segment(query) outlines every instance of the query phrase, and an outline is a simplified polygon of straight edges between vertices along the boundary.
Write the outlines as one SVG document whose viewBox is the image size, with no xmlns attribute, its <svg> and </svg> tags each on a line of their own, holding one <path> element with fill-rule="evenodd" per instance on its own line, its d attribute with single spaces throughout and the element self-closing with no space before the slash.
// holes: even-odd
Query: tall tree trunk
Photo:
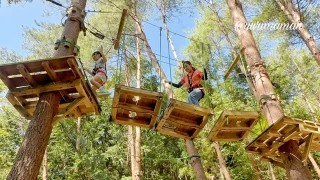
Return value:
<svg viewBox="0 0 320 180">
<path fill-rule="evenodd" d="M 81 117 L 78 117 L 77 122 L 77 131 L 76 146 L 76 151 L 78 152 L 80 148 L 81 135 L 80 131 L 81 127 Z"/>
<path fill-rule="evenodd" d="M 135 146 L 135 163 L 136 172 L 135 179 L 138 180 L 142 179 L 141 168 L 141 129 L 140 127 L 136 127 Z M 141 53 L 139 43 L 139 39 L 140 38 L 136 37 L 137 56 L 137 88 L 141 88 L 141 60 L 140 55 Z M 138 32 L 139 31 L 138 28 L 139 28 L 137 24 L 136 26 Z"/>
<path fill-rule="evenodd" d="M 271 174 L 271 178 L 272 180 L 276 180 L 276 179 L 273 168 L 271 163 L 270 162 L 268 163 L 270 174 Z"/>
<path fill-rule="evenodd" d="M 47 149 L 46 147 L 43 159 L 43 163 L 42 161 L 43 165 L 43 180 L 47 180 L 48 178 L 48 154 Z"/>
<path fill-rule="evenodd" d="M 160 77 L 163 85 L 168 96 L 169 97 L 175 98 L 175 97 L 172 90 L 169 85 L 165 82 L 168 80 L 163 70 L 160 66 L 148 42 L 142 27 L 140 20 L 137 15 L 137 11 L 136 8 L 133 8 L 134 19 L 137 25 L 138 29 L 140 33 L 140 37 L 143 42 L 145 48 L 149 57 L 151 60 L 153 65 L 156 69 L 156 71 Z M 191 164 L 195 172 L 197 179 L 198 180 L 206 179 L 205 173 L 200 159 L 199 157 L 193 157 L 191 161 Z M 187 149 L 188 153 L 190 156 L 198 154 L 197 153 L 197 151 L 192 141 L 190 140 L 185 140 L 185 142 Z M 136 1 L 134 0 L 133 1 L 133 2 L 136 6 Z"/>
<path fill-rule="evenodd" d="M 230 175 L 226 166 L 226 164 L 222 154 L 220 146 L 217 142 L 213 142 L 213 145 L 216 151 L 218 157 L 219 165 L 224 176 L 225 180 L 231 180 Z"/>
<path fill-rule="evenodd" d="M 132 176 L 132 180 L 135 180 L 136 176 L 136 161 L 135 144 L 135 135 L 133 130 L 133 126 L 128 126 L 128 147 L 130 154 L 131 170 Z M 127 57 L 126 48 L 124 48 L 124 53 L 125 71 L 125 78 L 126 86 L 129 86 L 130 78 L 128 68 L 128 61 Z"/>
<path fill-rule="evenodd" d="M 80 147 L 81 137 L 80 131 L 81 127 L 81 117 L 78 117 L 77 122 L 77 129 L 76 133 L 77 131 L 76 140 L 76 152 L 79 154 Z M 78 164 L 75 168 L 75 172 L 77 173 L 79 168 L 78 169 Z"/>
<path fill-rule="evenodd" d="M 134 135 L 133 126 L 128 126 L 128 144 L 130 152 L 130 156 L 131 166 L 132 179 L 135 180 L 135 175 L 136 171 L 135 164 L 135 150 Z"/>
<path fill-rule="evenodd" d="M 206 175 L 205 177 L 204 169 L 202 165 L 201 160 L 199 157 L 191 157 L 191 164 L 196 174 L 196 179 L 199 180 L 206 180 Z M 185 139 L 185 143 L 187 148 L 187 151 L 190 156 L 197 155 L 198 155 L 198 152 L 195 147 L 193 143 L 193 141 Z"/>
<path fill-rule="evenodd" d="M 304 93 L 300 87 L 296 78 L 293 78 L 295 81 L 298 89 L 301 94 L 302 97 L 306 104 L 310 114 L 311 114 L 313 121 L 316 122 L 318 121 L 314 110 L 311 105 L 307 97 Z"/>
<path fill-rule="evenodd" d="M 297 24 L 297 27 L 296 32 L 298 33 L 305 43 L 318 64 L 320 67 L 320 50 L 315 41 L 313 37 L 305 25 L 301 20 L 300 14 L 295 8 L 293 4 L 292 0 L 284 0 L 284 4 L 283 2 L 282 4 L 280 0 L 275 0 L 278 5 L 280 8 L 285 14 L 290 22 L 291 23 Z"/>
<path fill-rule="evenodd" d="M 143 43 L 148 55 L 151 60 L 153 66 L 155 67 L 156 71 L 160 77 L 161 79 L 162 85 L 163 85 L 168 96 L 169 97 L 173 97 L 173 92 L 169 84 L 166 83 L 167 79 L 168 80 L 163 70 L 160 66 L 157 59 L 150 46 L 147 39 L 142 27 L 141 22 L 137 15 L 137 13 L 136 6 L 133 8 L 134 19 L 138 30 L 140 35 L 140 39 L 144 42 Z M 137 0 L 132 0 L 135 5 L 136 5 L 137 2 Z"/>
<path fill-rule="evenodd" d="M 318 92 L 315 92 L 313 87 L 311 86 L 314 86 L 310 83 L 309 82 L 306 78 L 304 74 L 297 63 L 293 58 L 292 61 L 293 63 L 297 69 L 299 74 L 300 74 L 307 85 L 307 86 L 311 87 L 309 89 L 315 97 L 319 104 L 320 104 L 320 96 Z"/>
<path fill-rule="evenodd" d="M 37 178 L 46 147 L 47 147 L 50 136 L 53 128 L 52 121 L 54 116 L 58 113 L 58 109 L 61 98 L 59 92 L 53 92 L 49 93 L 44 93 L 40 94 L 40 97 L 34 113 L 29 125 L 22 143 L 16 157 L 13 167 L 10 172 L 7 178 L 8 180 L 15 179 L 25 179 L 32 180 Z M 64 30 L 61 37 L 65 37 L 66 39 L 70 39 L 74 41 L 74 44 L 76 44 L 80 29 L 79 21 L 74 21 L 69 19 L 64 26 Z M 73 9 L 72 16 L 77 18 L 82 20 L 81 13 L 85 8 L 86 0 L 73 0 L 70 7 L 78 7 Z M 73 54 L 73 48 L 69 48 L 64 46 L 59 46 L 53 57 L 57 57 L 64 56 Z"/>
<path fill-rule="evenodd" d="M 212 0 L 209 0 L 209 2 L 211 5 L 211 9 L 214 15 L 217 19 L 219 24 L 219 27 L 221 31 L 225 37 L 227 42 L 227 44 L 230 50 L 233 55 L 234 58 L 236 58 L 238 54 L 237 53 L 233 46 L 229 37 L 227 29 L 224 25 L 216 9 Z M 246 78 L 249 86 L 252 91 L 256 97 L 256 92 L 254 87 L 251 81 Z M 239 60 L 237 63 L 238 66 L 243 74 L 246 74 L 246 71 Z"/>
<path fill-rule="evenodd" d="M 284 116 L 284 113 L 279 101 L 276 97 L 274 97 L 275 92 L 272 85 L 264 65 L 263 65 L 260 54 L 258 50 L 250 30 L 246 30 L 242 28 L 236 29 L 242 46 L 246 48 L 245 56 L 247 63 L 250 68 L 250 72 L 253 79 L 253 83 L 257 92 L 258 97 L 257 101 L 261 103 L 262 112 L 263 112 L 267 120 L 269 125 L 271 125 Z M 301 160 L 302 156 L 298 149 L 298 144 L 296 141 L 290 140 L 279 148 L 280 155 L 284 163 L 284 166 L 287 172 L 288 179 L 295 179 L 299 180 L 312 179 L 311 174 L 307 167 L 304 166 Z M 244 15 L 241 4 L 238 0 L 227 0 L 227 2 L 234 24 L 242 24 L 244 28 L 244 26 L 247 21 Z"/>
<path fill-rule="evenodd" d="M 320 169 L 317 163 L 311 154 L 310 152 L 308 155 L 308 157 L 316 172 L 319 178 L 320 178 Z"/>
<path fill-rule="evenodd" d="M 163 24 L 167 37 L 168 40 L 173 53 L 175 59 L 178 65 L 179 69 L 181 73 L 182 76 L 183 73 L 183 69 L 182 64 L 179 59 L 177 53 L 175 49 L 175 47 L 169 33 L 169 30 L 167 26 L 166 18 L 167 18 L 166 14 L 166 10 L 165 1 L 163 0 L 161 0 L 160 4 L 159 11 L 160 11 L 162 15 L 161 14 Z"/>
<path fill-rule="evenodd" d="M 211 3 L 211 8 L 214 15 L 217 19 L 219 24 L 219 27 L 221 31 L 225 37 L 227 42 L 227 44 L 234 58 L 238 57 L 237 56 L 236 50 L 234 48 L 229 37 L 228 32 L 223 23 L 216 9 L 212 0 L 209 0 L 210 5 Z M 249 156 L 251 160 L 253 167 L 254 168 L 257 180 L 261 180 L 262 178 L 261 174 L 255 159 L 253 155 L 250 154 Z M 256 92 L 254 87 L 251 81 L 249 80 L 248 79 L 248 84 L 255 96 L 256 94 Z M 246 72 L 244 71 L 246 71 L 240 62 L 239 60 L 237 63 L 237 64 L 241 71 L 241 72 L 245 74 Z M 247 144 L 248 144 L 248 140 L 246 139 L 245 139 Z"/>
<path fill-rule="evenodd" d="M 58 91 L 53 93 L 45 93 L 41 94 L 33 116 L 31 120 L 22 143 L 15 160 L 14 165 L 9 174 L 7 180 L 25 179 L 36 180 L 38 175 L 40 166 L 43 159 L 46 147 L 47 147 L 51 132 L 53 127 L 52 122 L 53 117 L 58 113 L 58 109 L 61 96 Z"/>
</svg>

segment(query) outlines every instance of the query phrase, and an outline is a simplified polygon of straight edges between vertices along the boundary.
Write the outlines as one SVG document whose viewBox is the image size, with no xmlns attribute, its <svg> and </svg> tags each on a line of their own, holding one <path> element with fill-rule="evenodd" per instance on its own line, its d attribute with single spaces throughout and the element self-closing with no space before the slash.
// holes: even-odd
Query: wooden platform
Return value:
<svg viewBox="0 0 320 180">
<path fill-rule="evenodd" d="M 147 90 L 129 87 L 120 85 L 115 85 L 115 92 L 113 101 L 112 112 L 112 119 L 115 123 L 119 124 L 137 126 L 144 128 L 153 128 L 156 122 L 157 117 L 162 103 L 163 97 L 163 93 L 155 92 Z"/>
<path fill-rule="evenodd" d="M 278 148 L 290 140 L 294 140 L 298 141 L 299 145 L 299 149 L 302 153 L 304 162 L 308 161 L 307 160 L 310 149 L 320 151 L 320 123 L 316 123 L 309 121 L 287 117 L 283 117 L 267 129 L 246 147 L 246 151 L 260 156 L 262 160 L 270 161 L 276 165 L 282 166 L 282 160 L 278 152 Z"/>
<path fill-rule="evenodd" d="M 4 64 L 0 65 L 0 77 L 8 88 L 7 98 L 20 114 L 30 120 L 32 116 L 41 93 L 48 92 L 59 91 L 62 97 L 59 108 L 59 114 L 54 117 L 54 124 L 65 117 L 79 117 L 92 112 L 99 114 L 99 107 L 95 98 L 89 86 L 85 81 L 84 74 L 81 68 L 80 69 L 74 56 L 66 56 L 64 57 L 47 59 L 43 59 L 32 61 L 28 61 L 10 64 Z"/>
<path fill-rule="evenodd" d="M 215 124 L 211 130 L 208 137 L 210 141 L 217 141 L 234 142 L 239 141 L 247 137 L 248 133 L 252 130 L 257 121 L 260 116 L 259 112 L 253 111 L 235 111 L 227 110 L 222 112 Z"/>
<path fill-rule="evenodd" d="M 194 105 L 179 101 L 174 99 L 170 99 L 170 103 L 163 114 L 160 116 L 160 120 L 157 125 L 156 128 L 157 131 L 163 134 L 175 137 L 186 139 L 193 139 L 199 134 L 202 129 L 206 124 L 209 116 L 213 114 L 213 110 Z"/>
</svg>

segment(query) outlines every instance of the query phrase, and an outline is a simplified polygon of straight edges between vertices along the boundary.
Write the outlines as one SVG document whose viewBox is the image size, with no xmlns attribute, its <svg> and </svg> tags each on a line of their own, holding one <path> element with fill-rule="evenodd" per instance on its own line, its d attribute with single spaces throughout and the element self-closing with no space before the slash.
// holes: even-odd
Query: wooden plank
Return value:
<svg viewBox="0 0 320 180">
<path fill-rule="evenodd" d="M 11 89 L 15 87 L 8 77 L 6 73 L 2 71 L 0 71 L 0 77 L 1 79 L 8 88 Z"/>
<path fill-rule="evenodd" d="M 209 140 L 217 142 L 239 142 L 237 141 L 241 140 L 241 138 L 235 137 L 233 138 L 229 137 L 225 138 L 227 137 L 218 137 L 214 136 Z"/>
<path fill-rule="evenodd" d="M 163 127 L 161 130 L 158 130 L 159 133 L 174 137 L 180 138 L 183 139 L 191 139 L 189 134 L 185 132 L 182 132 L 170 129 L 170 128 Z"/>
<path fill-rule="evenodd" d="M 138 112 L 142 112 L 149 113 L 153 115 L 154 115 L 154 112 L 152 107 L 147 106 L 135 105 L 123 102 L 118 102 L 120 103 L 116 106 L 123 109 L 130 110 Z"/>
<path fill-rule="evenodd" d="M 9 91 L 6 96 L 6 97 L 8 100 L 20 114 L 24 117 L 29 120 L 32 118 L 31 114 L 29 114 L 27 110 L 21 106 L 21 105 L 15 98 L 11 92 Z"/>
<path fill-rule="evenodd" d="M 55 118 L 54 119 L 52 124 L 54 125 L 60 120 L 69 114 L 82 103 L 83 103 L 85 99 L 86 98 L 82 97 L 76 99 L 71 103 L 64 109 L 62 114 L 63 114 L 62 116 Z"/>
<path fill-rule="evenodd" d="M 283 143 L 284 142 L 286 142 L 294 137 L 298 134 L 299 134 L 300 130 L 300 129 L 299 125 L 296 125 L 296 126 L 289 131 L 289 132 L 284 135 Z"/>
<path fill-rule="evenodd" d="M 26 61 L 14 63 L 2 64 L 0 66 L 0 71 L 5 72 L 8 76 L 20 74 L 16 67 L 18 64 L 22 64 L 31 72 L 39 72 L 44 71 L 44 70 L 41 64 L 44 61 L 50 61 L 51 64 L 54 69 L 64 69 L 69 68 L 69 67 L 66 62 L 66 59 L 69 58 L 74 58 L 74 56 L 73 55 L 69 55 L 67 56 L 62 56 L 57 58 L 53 58 L 41 59 L 30 61 Z"/>
<path fill-rule="evenodd" d="M 211 109 L 205 108 L 195 105 L 179 101 L 175 99 L 170 99 L 170 102 L 174 104 L 175 108 L 180 109 L 185 111 L 189 111 L 191 113 L 203 116 L 210 115 L 214 114 L 213 113 L 213 111 Z"/>
<path fill-rule="evenodd" d="M 198 122 L 188 120 L 172 115 L 170 115 L 169 118 L 166 119 L 166 122 L 171 122 L 184 126 L 199 128 L 200 126 L 200 124 L 196 123 Z"/>
<path fill-rule="evenodd" d="M 158 99 L 156 103 L 156 105 L 154 109 L 154 113 L 156 114 L 152 117 L 150 124 L 151 128 L 152 126 L 153 128 L 156 123 L 158 117 L 157 114 L 158 116 L 163 100 L 162 102 L 163 98 L 164 97 L 158 97 Z"/>
<path fill-rule="evenodd" d="M 239 126 L 241 127 L 221 127 L 220 130 L 224 130 L 237 131 L 244 131 L 248 132 L 251 128 L 249 127 L 243 127 Z"/>
<path fill-rule="evenodd" d="M 49 63 L 49 61 L 45 61 L 41 63 L 43 67 L 47 73 L 51 80 L 56 81 L 60 81 L 59 77 L 57 75 L 53 69 L 51 67 Z"/>
<path fill-rule="evenodd" d="M 134 119 L 121 116 L 119 116 L 114 122 L 118 124 L 122 124 L 126 125 L 137 126 L 144 128 L 149 128 L 149 122 L 144 120 Z"/>
<path fill-rule="evenodd" d="M 77 78 L 83 73 L 80 73 L 79 69 L 77 68 L 79 68 L 74 59 L 73 58 L 69 58 L 67 61 L 67 62 L 72 70 L 73 74 L 75 78 Z M 80 78 L 84 80 L 84 77 Z"/>
<path fill-rule="evenodd" d="M 169 117 L 171 113 L 174 109 L 174 105 L 170 103 L 168 107 L 165 109 L 164 114 L 160 121 L 157 125 L 156 130 L 158 130 L 162 129 L 163 126 L 167 119 L 169 119 Z"/>
<path fill-rule="evenodd" d="M 18 64 L 17 67 L 16 67 L 26 81 L 27 82 L 29 82 L 27 83 L 33 86 L 36 86 L 37 84 L 37 83 L 30 74 L 29 72 L 23 64 Z"/>
<path fill-rule="evenodd" d="M 224 80 L 226 80 L 231 72 L 233 70 L 240 58 L 240 54 L 243 54 L 245 49 L 246 48 L 242 48 L 240 52 L 241 53 L 237 55 L 232 63 L 229 68 L 227 72 L 224 76 Z"/>
<path fill-rule="evenodd" d="M 306 163 L 308 159 L 308 155 L 310 151 L 311 143 L 313 139 L 314 134 L 312 133 L 311 132 L 305 140 L 306 141 L 305 144 L 306 142 L 302 156 L 302 161 L 304 161 Z"/>
<path fill-rule="evenodd" d="M 118 31 L 116 38 L 115 45 L 114 43 L 114 48 L 116 51 L 119 47 L 121 37 L 125 21 L 127 13 L 127 9 L 123 9 L 123 10 L 119 26 Z"/>
<path fill-rule="evenodd" d="M 85 88 L 83 88 L 81 83 L 78 83 L 80 84 L 75 87 L 77 90 L 80 96 L 85 97 L 85 103 L 84 103 L 87 108 L 91 108 L 92 106 L 92 104 L 84 89 Z"/>
<path fill-rule="evenodd" d="M 119 101 L 120 95 L 120 91 L 117 91 L 117 87 L 115 87 L 114 96 L 112 106 L 112 113 L 111 111 L 112 116 L 112 120 L 115 121 L 116 121 L 118 108 L 117 108 Z"/>
<path fill-rule="evenodd" d="M 11 90 L 12 94 L 15 96 L 21 96 L 35 94 L 40 94 L 40 93 L 56 91 L 72 88 L 74 88 L 80 84 L 81 83 L 79 79 L 78 79 L 71 82 L 66 82 L 52 83 L 45 85 L 40 85 L 30 88 L 29 87 L 23 88 L 15 88 Z"/>
<path fill-rule="evenodd" d="M 74 109 L 73 113 L 74 113 L 76 117 L 81 117 L 82 115 L 81 111 L 79 107 L 78 105 L 78 107 Z"/>
<path fill-rule="evenodd" d="M 163 97 L 163 93 L 156 92 L 143 89 L 136 88 L 119 85 L 116 85 L 115 90 L 120 92 L 120 94 L 129 94 L 135 96 L 139 96 L 141 98 L 145 97 L 143 98 L 158 100 L 158 99 Z"/>
</svg>

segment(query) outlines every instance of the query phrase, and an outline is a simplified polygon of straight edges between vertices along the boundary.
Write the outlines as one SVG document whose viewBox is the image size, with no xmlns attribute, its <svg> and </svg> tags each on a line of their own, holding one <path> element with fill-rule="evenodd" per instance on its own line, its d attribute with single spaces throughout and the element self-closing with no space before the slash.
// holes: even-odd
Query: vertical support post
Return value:
<svg viewBox="0 0 320 180">
<path fill-rule="evenodd" d="M 25 136 L 18 152 L 13 166 L 6 180 L 27 179 L 33 180 L 37 178 L 43 157 L 48 144 L 49 140 L 53 127 L 52 122 L 54 117 L 58 112 L 61 97 L 58 91 L 56 92 L 44 93 L 40 94 L 39 100 L 32 118 L 26 131 Z M 83 21 L 85 17 L 85 13 L 84 11 L 86 4 L 86 0 L 72 0 L 68 13 L 68 17 L 65 24 L 61 39 L 66 39 L 73 42 L 74 46 L 76 44 L 81 27 L 83 27 Z M 54 52 L 54 57 L 58 57 L 70 55 L 74 55 L 74 47 L 59 45 L 55 53 Z"/>
</svg>

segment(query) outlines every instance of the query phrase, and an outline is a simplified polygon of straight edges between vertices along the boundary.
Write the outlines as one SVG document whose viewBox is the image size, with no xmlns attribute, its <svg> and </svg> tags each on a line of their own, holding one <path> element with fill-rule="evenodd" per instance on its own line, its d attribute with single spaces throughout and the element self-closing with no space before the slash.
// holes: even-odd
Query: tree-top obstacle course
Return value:
<svg viewBox="0 0 320 180">
<path fill-rule="evenodd" d="M 79 32 L 86 30 L 84 24 L 86 0 L 72 1 L 68 11 L 68 15 L 61 38 L 56 44 L 55 51 L 53 58 L 0 65 L 0 77 L 9 90 L 6 97 L 18 112 L 27 119 L 31 120 L 13 166 L 7 179 L 36 179 L 38 175 L 44 153 L 50 137 L 53 126 L 63 119 L 68 117 L 73 118 L 86 116 L 91 113 L 102 115 L 99 100 L 103 95 L 96 95 L 92 90 L 81 61 L 78 57 L 80 48 L 76 45 Z M 177 100 L 170 85 L 165 82 L 167 78 L 159 62 L 150 47 L 142 28 L 141 23 L 134 11 L 132 13 L 124 9 L 121 16 L 118 30 L 114 44 L 114 49 L 118 50 L 118 59 L 117 76 L 114 85 L 114 93 L 110 118 L 115 124 L 133 126 L 153 130 L 165 135 L 184 139 L 197 179 L 206 179 L 201 162 L 199 155 L 192 142 L 204 128 L 213 115 L 213 109 L 190 104 Z M 208 135 L 208 140 L 215 142 L 236 142 L 246 139 L 253 130 L 262 115 L 267 119 L 269 127 L 245 147 L 247 152 L 257 155 L 262 159 L 285 169 L 289 179 L 312 179 L 310 170 L 305 166 L 310 150 L 320 150 L 320 123 L 313 122 L 285 116 L 278 97 L 275 93 L 265 66 L 262 62 L 254 40 L 250 31 L 239 29 L 237 32 L 243 48 L 231 64 L 224 77 L 225 81 L 239 61 L 243 68 L 245 77 L 259 105 L 260 111 L 242 111 L 225 109 L 218 117 Z M 139 35 L 147 51 L 154 69 L 150 70 L 160 79 L 155 89 L 135 88 L 122 73 L 128 69 L 126 44 L 123 40 L 127 37 L 126 22 L 130 14 L 139 30 Z M 235 24 L 246 22 L 241 6 L 235 0 L 226 0 Z M 135 177 L 139 180 L 142 176 L 138 173 Z M 169 61 L 170 72 L 171 74 L 171 65 Z"/>
</svg>

